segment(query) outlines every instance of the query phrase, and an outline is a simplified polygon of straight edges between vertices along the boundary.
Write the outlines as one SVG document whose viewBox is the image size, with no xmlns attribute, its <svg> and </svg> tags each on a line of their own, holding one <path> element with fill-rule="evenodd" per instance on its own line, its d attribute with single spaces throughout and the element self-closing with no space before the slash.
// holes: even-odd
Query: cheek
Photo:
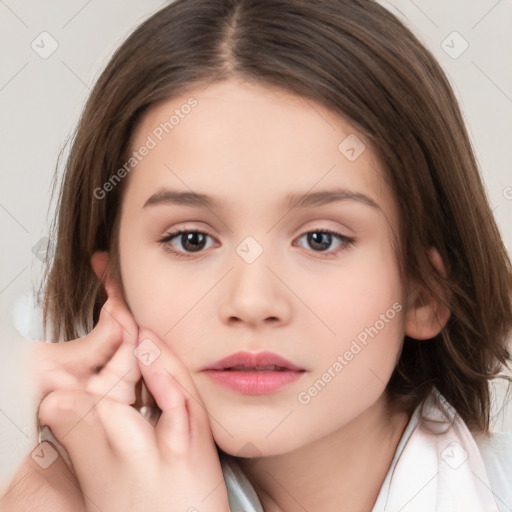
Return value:
<svg viewBox="0 0 512 512">
<path fill-rule="evenodd" d="M 170 267 L 165 265 L 152 256 L 152 252 L 142 244 L 132 242 L 130 237 L 120 237 L 120 272 L 127 304 L 139 326 L 143 326 L 153 331 L 161 337 L 172 327 L 175 314 L 173 313 L 178 309 L 179 295 L 174 291 L 176 287 Z"/>
<path fill-rule="evenodd" d="M 332 326 L 337 334 L 320 336 L 313 352 L 314 370 L 303 383 L 303 396 L 297 396 L 298 402 L 304 405 L 312 404 L 311 413 L 329 409 L 329 404 L 339 403 L 344 405 L 344 411 L 349 415 L 356 414 L 370 405 L 384 390 L 395 367 L 402 344 L 404 332 L 404 315 L 403 306 L 399 296 L 383 293 L 368 300 L 358 301 L 353 297 L 345 312 L 339 312 L 337 318 L 332 318 Z"/>
<path fill-rule="evenodd" d="M 311 310 L 295 316 L 296 330 L 301 346 L 297 348 L 297 353 L 308 354 L 309 374 L 288 393 L 283 392 L 274 405 L 270 400 L 257 408 L 237 406 L 237 414 L 233 415 L 233 405 L 216 399 L 207 388 L 203 390 L 216 418 L 223 418 L 222 426 L 212 424 L 215 439 L 224 451 L 235 454 L 245 446 L 254 445 L 264 454 L 284 453 L 327 435 L 348 424 L 371 407 L 382 395 L 396 364 L 403 338 L 404 313 L 401 281 L 392 250 L 379 250 L 358 253 L 357 260 L 346 265 L 346 271 L 342 269 L 312 281 L 311 275 L 295 278 L 294 286 Z M 239 435 L 230 438 L 222 427 Z"/>
<path fill-rule="evenodd" d="M 398 350 L 403 336 L 403 288 L 395 256 L 387 240 L 382 239 L 364 250 L 354 251 L 344 262 L 343 266 L 319 279 L 315 277 L 314 283 L 306 276 L 303 280 L 301 287 L 304 293 L 309 290 L 306 301 L 316 315 L 309 315 L 307 325 L 317 332 L 318 339 L 323 341 L 317 348 L 319 352 L 312 356 L 317 357 L 325 363 L 325 357 L 333 357 L 350 349 L 351 343 L 356 340 L 364 347 L 370 346 L 370 340 L 379 342 L 372 345 L 373 350 L 365 350 L 367 357 L 389 356 L 393 358 L 391 352 Z"/>
<path fill-rule="evenodd" d="M 314 370 L 304 382 L 296 397 L 297 411 L 296 421 L 305 427 L 305 435 L 318 436 L 322 432 L 307 418 L 318 418 L 324 434 L 349 422 L 367 409 L 382 395 L 396 365 L 403 340 L 404 322 L 403 289 L 395 258 L 391 249 L 360 254 L 358 263 L 350 266 L 350 272 L 340 274 L 339 281 L 329 284 L 333 301 L 316 304 L 324 314 L 323 319 L 334 333 L 322 328 L 323 335 L 316 337 L 315 351 L 311 351 Z"/>
<path fill-rule="evenodd" d="M 345 295 L 346 314 L 343 315 L 347 329 L 343 329 L 343 322 L 338 322 L 337 327 L 342 335 L 339 340 L 336 353 L 346 355 L 347 365 L 346 379 L 350 380 L 355 389 L 367 386 L 376 391 L 383 390 L 388 381 L 395 366 L 403 338 L 404 320 L 403 287 L 394 255 L 390 249 L 376 252 L 350 277 L 353 281 L 353 293 Z"/>
<path fill-rule="evenodd" d="M 172 348 L 183 360 L 187 364 L 188 356 L 197 348 L 190 340 L 204 339 L 204 325 L 197 321 L 196 316 L 201 309 L 200 299 L 211 286 L 210 281 L 202 279 L 197 273 L 185 272 L 183 267 L 179 264 L 167 262 L 165 257 L 155 251 L 142 250 L 135 244 L 125 244 L 120 261 L 120 271 L 127 304 L 139 326 L 147 328 L 156 334 Z"/>
</svg>

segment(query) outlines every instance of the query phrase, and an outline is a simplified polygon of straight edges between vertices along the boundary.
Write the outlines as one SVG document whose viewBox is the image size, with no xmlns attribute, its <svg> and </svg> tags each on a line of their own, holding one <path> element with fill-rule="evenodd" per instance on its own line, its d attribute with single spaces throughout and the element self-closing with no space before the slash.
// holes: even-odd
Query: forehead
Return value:
<svg viewBox="0 0 512 512">
<path fill-rule="evenodd" d="M 139 123 L 131 140 L 130 155 L 137 151 L 139 156 L 130 174 L 123 201 L 141 208 L 149 196 L 162 188 L 205 191 L 222 201 L 225 207 L 237 208 L 254 204 L 261 208 L 264 202 L 279 202 L 289 193 L 341 188 L 362 193 L 374 199 L 388 216 L 394 215 L 394 204 L 380 165 L 368 141 L 343 118 L 327 108 L 312 101 L 283 90 L 235 80 L 230 80 L 192 89 L 181 95 L 152 106 Z"/>
</svg>

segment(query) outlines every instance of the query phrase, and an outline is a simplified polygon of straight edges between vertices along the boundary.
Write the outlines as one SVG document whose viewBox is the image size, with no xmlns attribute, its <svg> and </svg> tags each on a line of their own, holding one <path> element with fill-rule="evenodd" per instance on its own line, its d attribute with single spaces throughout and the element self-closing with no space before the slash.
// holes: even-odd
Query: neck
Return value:
<svg viewBox="0 0 512 512">
<path fill-rule="evenodd" d="M 346 425 L 324 437 L 288 453 L 254 459 L 237 459 L 242 469 L 253 486 L 266 512 L 289 512 L 299 510 L 321 510 L 325 512 L 348 510 L 355 512 L 370 512 L 374 505 L 400 439 L 409 419 L 409 415 L 392 409 L 385 392 L 370 408 Z"/>
</svg>

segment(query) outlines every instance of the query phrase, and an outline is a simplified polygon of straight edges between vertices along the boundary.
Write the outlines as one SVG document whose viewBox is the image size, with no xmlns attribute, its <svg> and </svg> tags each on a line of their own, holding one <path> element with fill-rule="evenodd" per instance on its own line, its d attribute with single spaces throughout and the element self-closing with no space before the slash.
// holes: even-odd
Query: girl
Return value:
<svg viewBox="0 0 512 512">
<path fill-rule="evenodd" d="M 64 457 L 43 471 L 27 463 L 25 484 L 12 486 L 2 502 L 24 509 L 43 490 L 47 508 L 70 510 L 282 511 L 301 510 L 503 511 L 512 508 L 512 435 L 489 432 L 490 383 L 510 361 L 512 269 L 487 201 L 464 124 L 448 80 L 432 56 L 394 16 L 371 0 L 325 1 L 177 0 L 144 22 L 114 55 L 89 97 L 69 155 L 56 227 L 56 246 L 44 293 L 44 315 L 53 340 L 72 343 L 38 347 L 40 396 L 39 419 Z M 82 367 L 75 358 L 89 351 Z"/>
</svg>

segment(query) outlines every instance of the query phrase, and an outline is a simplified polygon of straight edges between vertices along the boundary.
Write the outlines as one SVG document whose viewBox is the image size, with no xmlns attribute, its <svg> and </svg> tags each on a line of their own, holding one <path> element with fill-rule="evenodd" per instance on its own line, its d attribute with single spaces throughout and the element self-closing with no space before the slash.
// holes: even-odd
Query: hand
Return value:
<svg viewBox="0 0 512 512">
<path fill-rule="evenodd" d="M 98 398 L 106 395 L 112 399 L 128 404 L 135 402 L 135 383 L 139 381 L 138 389 L 144 390 L 139 367 L 133 353 L 138 337 L 138 325 L 128 309 L 118 288 L 110 278 L 106 278 L 103 284 L 108 298 L 101 310 L 97 325 L 87 336 L 63 343 L 48 343 L 30 340 L 26 345 L 24 374 L 30 399 L 35 410 L 45 395 L 55 390 L 84 390 Z M 47 468 L 42 470 L 29 454 L 18 469 L 4 495 L 0 499 L 0 510 L 38 510 L 42 508 L 57 511 L 85 511 L 82 493 L 75 476 L 60 457 Z M 19 344 L 28 341 L 20 337 Z"/>
<path fill-rule="evenodd" d="M 32 377 L 36 404 L 46 394 L 57 389 L 66 390 L 82 390 L 101 396 L 107 393 L 109 397 L 128 404 L 135 402 L 135 383 L 142 377 L 134 353 L 138 336 L 138 325 L 126 305 L 119 289 L 112 279 L 107 277 L 104 283 L 107 299 L 100 312 L 98 323 L 87 336 L 63 343 L 33 342 L 29 366 L 29 372 Z"/>
<path fill-rule="evenodd" d="M 161 353 L 148 367 L 139 361 L 140 370 L 148 388 L 163 412 L 154 427 L 134 408 L 106 397 L 100 400 L 87 391 L 54 391 L 42 401 L 39 411 L 41 424 L 48 425 L 70 456 L 86 502 L 86 511 L 116 512 L 121 511 L 184 512 L 188 511 L 213 512 L 229 512 L 229 506 L 226 488 L 207 413 L 187 369 L 170 348 L 151 331 L 140 328 L 139 340 L 149 339 Z"/>
</svg>

